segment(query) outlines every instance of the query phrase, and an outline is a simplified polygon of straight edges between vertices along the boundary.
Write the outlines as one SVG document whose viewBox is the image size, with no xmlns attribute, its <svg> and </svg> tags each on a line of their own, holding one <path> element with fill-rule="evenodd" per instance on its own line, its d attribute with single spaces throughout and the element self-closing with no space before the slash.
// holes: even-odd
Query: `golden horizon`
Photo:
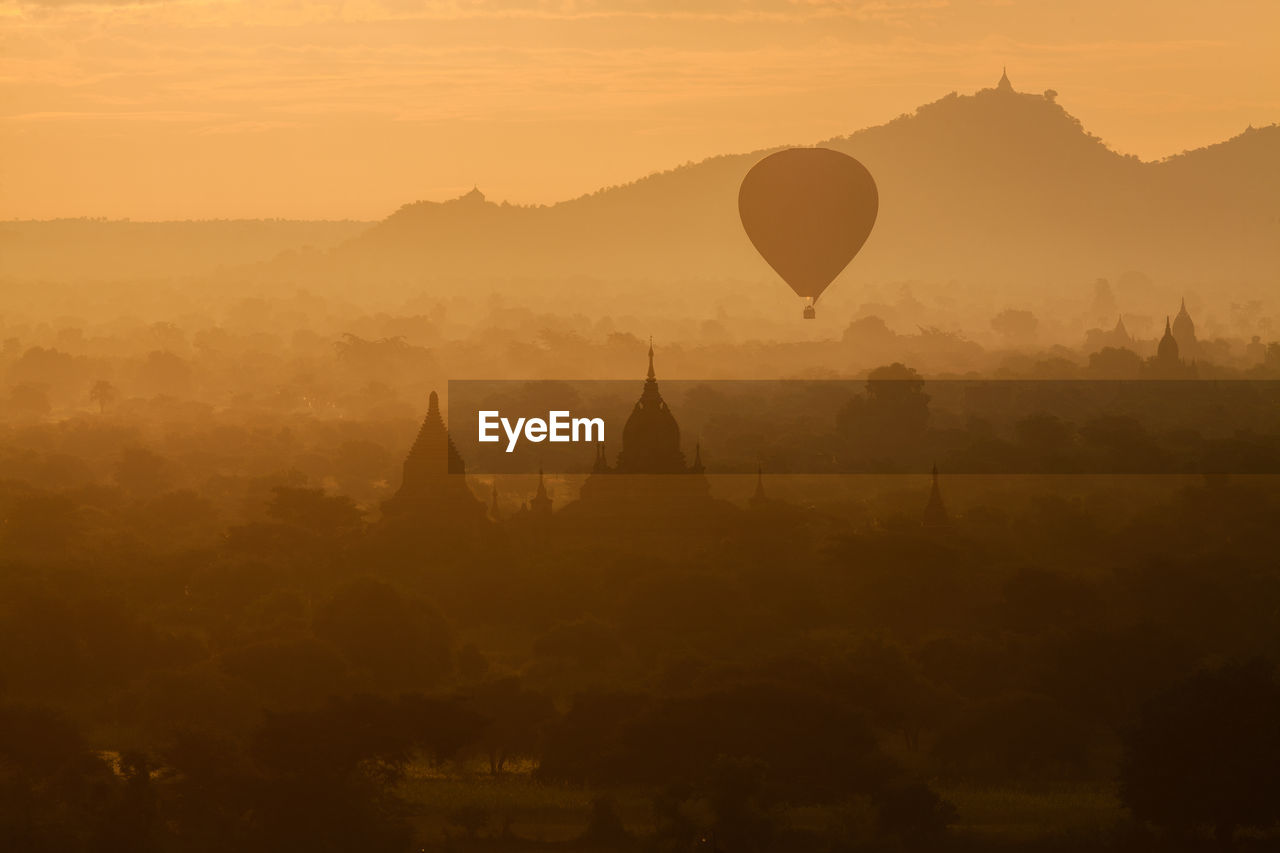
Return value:
<svg viewBox="0 0 1280 853">
<path fill-rule="evenodd" d="M 0 174 L 0 219 L 99 217 L 141 220 L 256 218 L 375 220 L 416 199 L 446 200 L 478 185 L 494 200 L 546 205 L 706 157 L 823 140 L 875 126 L 956 90 L 966 94 L 993 85 L 1005 65 L 1018 91 L 1058 90 L 1066 110 L 1116 152 L 1156 160 L 1280 120 L 1280 63 L 1267 37 L 1280 29 L 1280 6 L 1245 0 L 1205 7 L 1188 2 L 1162 5 L 1158 16 L 1144 3 L 837 2 L 665 3 L 436 2 L 264 3 L 163 0 L 144 2 L 0 0 L 0 146 L 7 167 Z"/>
</svg>

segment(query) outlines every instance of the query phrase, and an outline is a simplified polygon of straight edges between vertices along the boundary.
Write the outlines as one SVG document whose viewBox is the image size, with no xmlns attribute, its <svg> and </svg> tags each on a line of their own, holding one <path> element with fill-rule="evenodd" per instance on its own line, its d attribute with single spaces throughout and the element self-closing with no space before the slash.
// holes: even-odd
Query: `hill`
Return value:
<svg viewBox="0 0 1280 853">
<path fill-rule="evenodd" d="M 1243 291 L 1274 290 L 1280 265 L 1280 126 L 1252 129 L 1216 145 L 1150 163 L 1114 152 L 1057 103 L 1055 94 L 1019 93 L 1003 85 L 964 96 L 953 93 L 888 123 L 818 143 L 860 158 L 876 178 L 882 200 L 879 221 L 863 251 L 843 275 L 861 282 L 968 282 L 1004 299 L 1137 269 L 1167 288 L 1230 286 Z M 781 287 L 742 233 L 736 210 L 737 188 L 745 172 L 772 149 L 711 158 L 549 206 L 520 206 L 490 202 L 477 190 L 453 201 L 409 203 L 379 223 L 216 222 L 212 223 L 108 223 L 83 220 L 0 224 L 0 276 L 28 278 L 80 275 L 97 279 L 213 273 L 254 281 L 345 290 L 353 285 L 394 302 L 423 284 L 478 281 L 519 287 L 538 280 L 543 292 L 574 296 L 575 281 L 610 282 L 609 294 L 678 292 L 683 281 L 709 282 L 708 298 L 730 297 L 743 280 Z M 823 301 L 842 299 L 836 286 Z"/>
<path fill-rule="evenodd" d="M 871 171 L 880 187 L 881 211 L 875 231 L 847 274 L 870 280 L 979 281 L 997 284 L 1079 282 L 1133 268 L 1166 282 L 1273 281 L 1280 264 L 1280 126 L 1253 129 L 1218 145 L 1151 163 L 1113 152 L 1058 104 L 1052 95 L 1023 94 L 1003 87 L 965 96 L 952 94 L 886 124 L 818 143 L 857 156 Z M 523 207 L 491 203 L 476 191 L 453 201 L 412 203 L 330 253 L 323 263 L 333 270 L 385 278 L 591 277 L 621 279 L 753 279 L 771 275 L 741 232 L 736 210 L 737 187 L 746 171 L 769 150 L 706 160 L 548 207 Z"/>
</svg>

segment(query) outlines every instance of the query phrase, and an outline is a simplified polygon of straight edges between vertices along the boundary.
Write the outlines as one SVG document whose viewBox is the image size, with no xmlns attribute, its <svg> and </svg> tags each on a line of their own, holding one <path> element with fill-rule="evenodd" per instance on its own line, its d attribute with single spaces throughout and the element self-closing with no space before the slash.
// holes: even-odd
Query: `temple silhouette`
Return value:
<svg viewBox="0 0 1280 853">
<path fill-rule="evenodd" d="M 1198 355 L 1198 342 L 1196 338 L 1195 326 L 1187 310 L 1185 296 L 1181 302 L 1180 308 L 1172 323 L 1171 332 L 1178 345 L 1178 348 L 1182 358 L 1194 361 Z"/>
<path fill-rule="evenodd" d="M 1015 93 L 1007 74 L 1007 67 L 1002 67 L 1002 75 L 997 84 L 996 90 L 1002 92 Z"/>
<path fill-rule="evenodd" d="M 1153 379 L 1178 379 L 1197 378 L 1198 372 L 1194 357 L 1189 363 L 1184 356 L 1196 352 L 1196 343 L 1193 323 L 1188 315 L 1184 299 L 1181 309 L 1173 323 L 1167 316 L 1165 331 L 1158 343 L 1155 356 L 1148 363 L 1149 372 Z"/>
<path fill-rule="evenodd" d="M 429 394 L 428 411 L 402 467 L 402 481 L 396 493 L 381 505 L 384 526 L 405 531 L 449 532 L 464 536 L 476 535 L 491 525 L 487 509 L 467 485 L 464 463 L 449 434 L 440 412 L 438 394 L 434 390 Z"/>
<path fill-rule="evenodd" d="M 578 491 L 577 498 L 557 507 L 542 469 L 532 495 L 525 491 L 515 511 L 503 512 L 497 478 L 489 484 L 489 503 L 478 498 L 467 482 L 465 465 L 442 418 L 437 392 L 430 392 L 427 413 L 403 464 L 403 478 L 395 494 L 382 504 L 381 527 L 406 539 L 458 544 L 488 540 L 543 544 L 560 535 L 579 540 L 643 533 L 642 541 L 725 535 L 727 531 L 760 524 L 799 526 L 810 516 L 806 509 L 766 495 L 762 466 L 757 468 L 754 489 L 743 507 L 712 497 L 699 443 L 695 443 L 692 463 L 685 459 L 678 420 L 661 394 L 656 374 L 654 349 L 650 343 L 647 372 L 641 392 L 622 430 L 621 446 L 612 463 L 603 443 L 595 445 L 593 467 Z M 952 522 L 941 498 L 937 466 L 933 467 L 931 489 L 920 525 L 928 530 L 949 530 Z M 1180 365 L 1171 325 L 1161 351 Z"/>
<path fill-rule="evenodd" d="M 582 500 L 590 500 L 608 496 L 622 480 L 614 479 L 620 475 L 654 476 L 659 475 L 676 475 L 676 479 L 667 488 L 686 494 L 708 494 L 708 486 L 701 458 L 700 444 L 695 446 L 693 464 L 687 464 L 682 450 L 679 425 L 660 392 L 654 366 L 654 350 L 651 342 L 648 353 L 648 369 L 642 392 L 623 428 L 622 445 L 614 465 L 609 464 L 604 444 L 598 444 L 592 470 L 581 491 Z"/>
<path fill-rule="evenodd" d="M 597 445 L 592 470 L 580 490 L 578 499 L 566 505 L 557 517 L 570 527 L 584 520 L 588 526 L 605 523 L 630 528 L 660 527 L 665 532 L 707 532 L 737 520 L 743 512 L 735 505 L 711 497 L 699 444 L 695 444 L 692 463 L 688 463 L 682 449 L 679 424 L 660 392 L 654 365 L 654 351 L 651 342 L 648 354 L 648 369 L 642 391 L 622 430 L 622 445 L 612 465 L 604 445 Z"/>
<path fill-rule="evenodd" d="M 494 480 L 488 506 L 474 494 L 467 482 L 465 467 L 441 415 L 437 392 L 431 392 L 426 416 L 403 465 L 402 481 L 396 493 L 382 504 L 382 527 L 405 536 L 457 542 L 492 536 L 545 540 L 552 530 L 573 529 L 575 535 L 612 534 L 622 527 L 655 527 L 667 532 L 716 530 L 726 519 L 739 517 L 743 511 L 727 502 L 711 498 L 699 445 L 695 446 L 692 463 L 687 463 L 681 445 L 679 425 L 659 390 L 654 367 L 654 351 L 650 344 L 647 375 L 640 395 L 623 428 L 621 447 L 613 464 L 609 463 L 603 443 L 595 446 L 596 460 L 576 499 L 556 510 L 541 469 L 534 494 L 522 502 L 518 510 L 504 516 L 500 509 L 498 485 Z"/>
<path fill-rule="evenodd" d="M 1163 379 L 1180 379 L 1197 378 L 1200 373 L 1197 361 L 1202 354 L 1202 347 L 1197 338 L 1195 324 L 1183 298 L 1176 316 L 1166 317 L 1166 325 L 1161 336 L 1155 339 L 1137 339 L 1125 327 L 1123 315 L 1118 317 L 1114 328 L 1107 330 L 1099 328 L 1090 329 L 1086 332 L 1085 349 L 1090 352 L 1097 352 L 1107 347 L 1136 353 L 1143 358 L 1143 375 L 1150 378 Z"/>
</svg>

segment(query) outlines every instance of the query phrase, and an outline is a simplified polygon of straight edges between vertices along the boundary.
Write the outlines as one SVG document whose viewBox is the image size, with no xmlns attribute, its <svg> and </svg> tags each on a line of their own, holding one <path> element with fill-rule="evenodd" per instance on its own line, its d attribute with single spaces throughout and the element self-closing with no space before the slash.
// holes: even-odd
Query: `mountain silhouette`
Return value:
<svg viewBox="0 0 1280 853">
<path fill-rule="evenodd" d="M 988 88 L 966 97 L 954 93 L 882 125 L 818 143 L 854 156 L 868 167 L 880 188 L 881 208 L 876 228 L 851 270 L 860 278 L 901 280 L 1078 281 L 1115 270 L 1139 269 L 1167 281 L 1273 276 L 1280 250 L 1280 126 L 1252 129 L 1223 143 L 1151 163 L 1117 153 L 1083 128 L 1052 96 Z M 755 278 L 771 275 L 743 235 L 736 211 L 737 189 L 746 170 L 775 148 L 714 158 L 543 208 L 490 203 L 477 190 L 455 201 L 411 203 L 333 251 L 325 261 L 332 269 L 385 276 L 434 274 L 454 277 Z"/>
<path fill-rule="evenodd" d="M 1012 288 L 1083 282 L 1136 269 L 1170 287 L 1225 281 L 1257 285 L 1272 282 L 1280 263 L 1280 126 L 1255 127 L 1219 144 L 1148 163 L 1113 151 L 1057 103 L 1055 93 L 1020 93 L 1005 85 L 964 96 L 953 93 L 887 123 L 817 143 L 855 156 L 872 172 L 880 193 L 879 220 L 858 257 L 839 279 L 866 281 L 973 281 Z M 155 263 L 134 270 L 121 255 L 169 259 L 168 275 L 193 275 L 236 266 L 244 277 L 344 288 L 356 283 L 391 295 L 427 281 L 644 281 L 656 288 L 690 281 L 719 282 L 728 295 L 732 281 L 777 281 L 744 234 L 737 213 L 737 189 L 747 171 L 775 148 L 705 159 L 547 207 L 493 203 L 478 188 L 454 200 L 410 202 L 379 223 L 317 223 L 319 230 L 266 221 L 229 223 L 10 222 L 0 228 L 0 244 L 7 256 L 0 273 L 23 278 L 77 272 L 91 278 L 160 274 Z M 315 249 L 284 252 L 281 238 L 292 233 Z M 74 235 L 75 253 L 56 248 L 69 240 Z"/>
</svg>

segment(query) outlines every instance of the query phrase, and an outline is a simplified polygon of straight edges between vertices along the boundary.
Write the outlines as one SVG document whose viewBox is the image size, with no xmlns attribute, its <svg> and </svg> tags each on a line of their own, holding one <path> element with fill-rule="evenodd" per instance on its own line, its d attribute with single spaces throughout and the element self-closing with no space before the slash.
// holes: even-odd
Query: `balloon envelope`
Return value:
<svg viewBox="0 0 1280 853">
<path fill-rule="evenodd" d="M 878 212 L 878 190 L 869 172 L 858 160 L 837 151 L 820 148 L 794 148 L 775 153 L 758 162 L 742 180 L 739 197 L 739 213 L 747 235 L 760 254 L 799 296 L 816 299 L 862 248 L 873 226 Z"/>
</svg>

